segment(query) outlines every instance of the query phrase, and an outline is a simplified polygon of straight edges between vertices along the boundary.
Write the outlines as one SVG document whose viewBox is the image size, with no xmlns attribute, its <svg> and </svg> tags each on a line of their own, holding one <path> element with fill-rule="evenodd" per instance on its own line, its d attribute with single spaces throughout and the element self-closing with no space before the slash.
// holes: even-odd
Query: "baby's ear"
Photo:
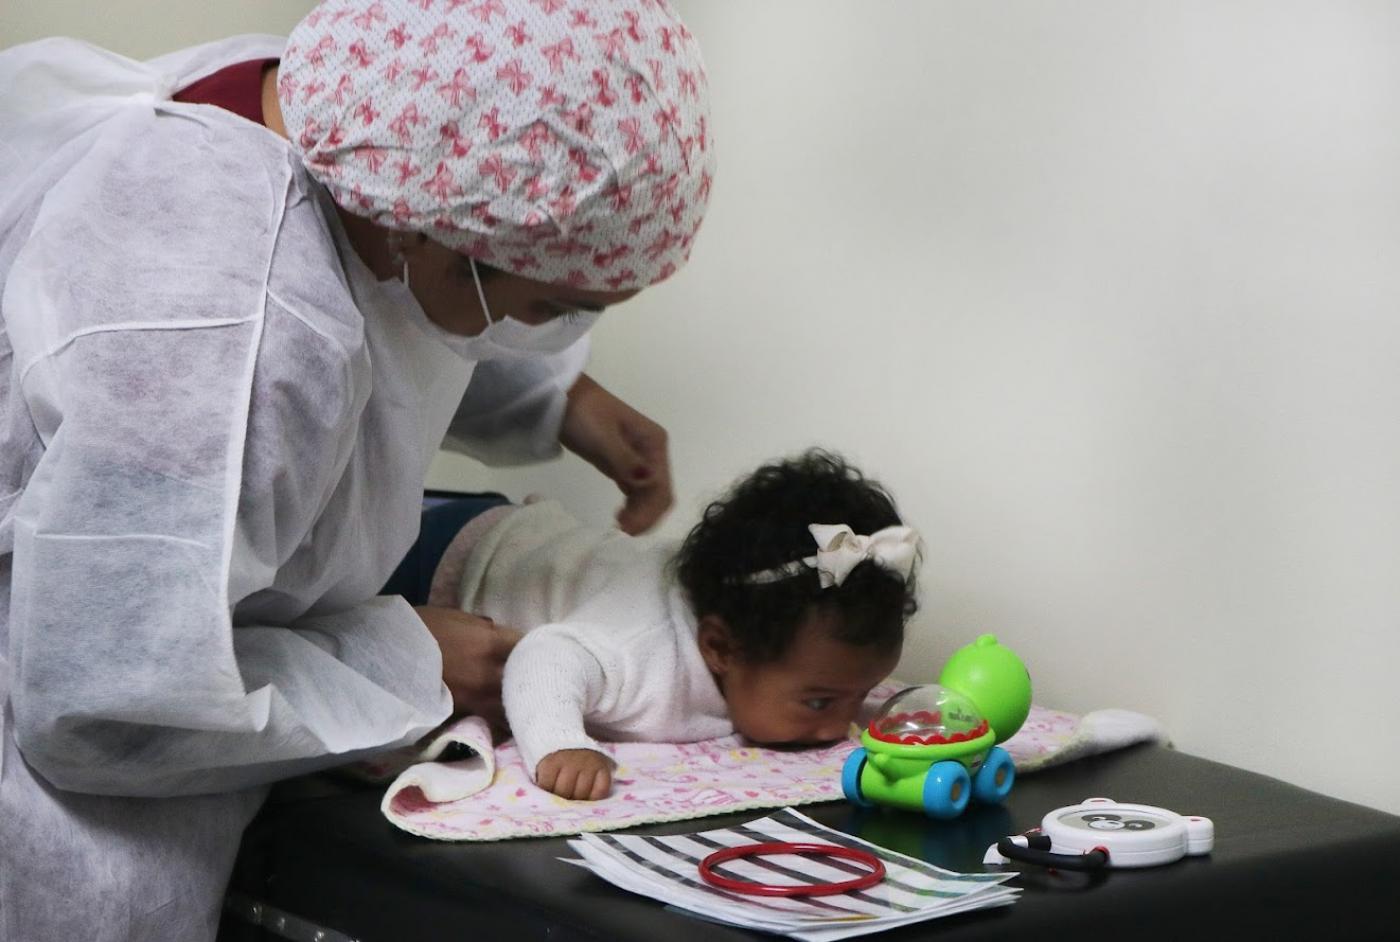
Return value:
<svg viewBox="0 0 1400 942">
<path fill-rule="evenodd" d="M 697 628 L 697 641 L 702 657 L 710 671 L 717 675 L 723 676 L 732 665 L 736 657 L 736 647 L 732 632 L 725 620 L 717 615 L 706 615 L 699 620 Z"/>
</svg>

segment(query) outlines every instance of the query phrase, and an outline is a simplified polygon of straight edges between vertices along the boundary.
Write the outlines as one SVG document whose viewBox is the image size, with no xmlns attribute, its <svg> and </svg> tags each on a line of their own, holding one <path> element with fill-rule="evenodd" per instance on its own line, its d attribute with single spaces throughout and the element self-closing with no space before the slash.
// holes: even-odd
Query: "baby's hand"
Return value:
<svg viewBox="0 0 1400 942">
<path fill-rule="evenodd" d="M 563 798 L 573 800 L 597 800 L 607 797 L 611 787 L 611 762 L 605 755 L 590 749 L 567 749 L 554 752 L 541 759 L 537 766 L 535 778 L 538 786 Z"/>
</svg>

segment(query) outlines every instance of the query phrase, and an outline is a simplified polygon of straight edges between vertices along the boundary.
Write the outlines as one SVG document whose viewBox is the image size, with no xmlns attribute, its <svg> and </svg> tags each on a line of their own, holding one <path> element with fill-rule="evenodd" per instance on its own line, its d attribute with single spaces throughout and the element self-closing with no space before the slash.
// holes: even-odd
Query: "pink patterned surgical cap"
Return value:
<svg viewBox="0 0 1400 942">
<path fill-rule="evenodd" d="M 695 39 L 663 0 L 325 0 L 292 31 L 281 63 L 279 97 L 289 135 L 309 170 L 346 210 L 393 229 L 420 232 L 494 267 L 542 281 L 596 290 L 636 289 L 667 278 L 686 261 L 707 205 L 715 161 L 709 133 L 707 80 Z"/>
</svg>

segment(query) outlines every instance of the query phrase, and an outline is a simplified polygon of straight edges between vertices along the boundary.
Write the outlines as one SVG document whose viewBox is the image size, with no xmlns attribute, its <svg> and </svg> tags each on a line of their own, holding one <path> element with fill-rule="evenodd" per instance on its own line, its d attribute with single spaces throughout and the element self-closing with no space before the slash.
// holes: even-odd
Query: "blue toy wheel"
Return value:
<svg viewBox="0 0 1400 942">
<path fill-rule="evenodd" d="M 1015 779 L 1015 769 L 1014 762 L 1007 751 L 995 745 L 989 752 L 973 781 L 973 796 L 977 801 L 988 804 L 999 804 L 1003 802 L 1011 790 Z"/>
<path fill-rule="evenodd" d="M 843 766 L 841 781 L 843 793 L 850 802 L 860 807 L 869 808 L 874 807 L 874 803 L 865 798 L 860 788 L 860 779 L 867 761 L 867 754 L 865 748 L 856 748 L 848 757 Z"/>
<path fill-rule="evenodd" d="M 958 817 L 965 809 L 971 796 L 971 780 L 966 768 L 959 762 L 951 760 L 934 763 L 926 774 L 923 790 L 923 806 L 927 815 L 935 819 L 946 820 Z"/>
</svg>

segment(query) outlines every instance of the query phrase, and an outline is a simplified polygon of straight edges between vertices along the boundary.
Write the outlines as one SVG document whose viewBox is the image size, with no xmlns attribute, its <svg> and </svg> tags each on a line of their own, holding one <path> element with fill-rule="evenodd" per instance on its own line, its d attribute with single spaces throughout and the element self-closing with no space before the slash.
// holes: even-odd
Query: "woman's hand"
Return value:
<svg viewBox="0 0 1400 942">
<path fill-rule="evenodd" d="M 625 497 L 625 503 L 617 515 L 617 524 L 624 532 L 635 535 L 651 529 L 669 510 L 674 500 L 665 429 L 617 398 L 586 375 L 582 375 L 570 391 L 561 433 L 561 444 L 587 461 L 616 483 Z"/>
<path fill-rule="evenodd" d="M 437 642 L 442 652 L 443 679 L 453 697 L 454 715 L 473 714 L 486 719 L 498 741 L 509 734 L 501 698 L 502 674 L 507 657 L 522 636 L 520 631 L 496 625 L 491 619 L 440 606 L 417 606 L 415 610 Z"/>
<path fill-rule="evenodd" d="M 540 787 L 566 799 L 575 800 L 599 800 L 608 796 L 611 788 L 611 762 L 605 755 L 590 749 L 568 749 L 554 752 L 541 759 L 536 768 L 535 780 Z"/>
</svg>

